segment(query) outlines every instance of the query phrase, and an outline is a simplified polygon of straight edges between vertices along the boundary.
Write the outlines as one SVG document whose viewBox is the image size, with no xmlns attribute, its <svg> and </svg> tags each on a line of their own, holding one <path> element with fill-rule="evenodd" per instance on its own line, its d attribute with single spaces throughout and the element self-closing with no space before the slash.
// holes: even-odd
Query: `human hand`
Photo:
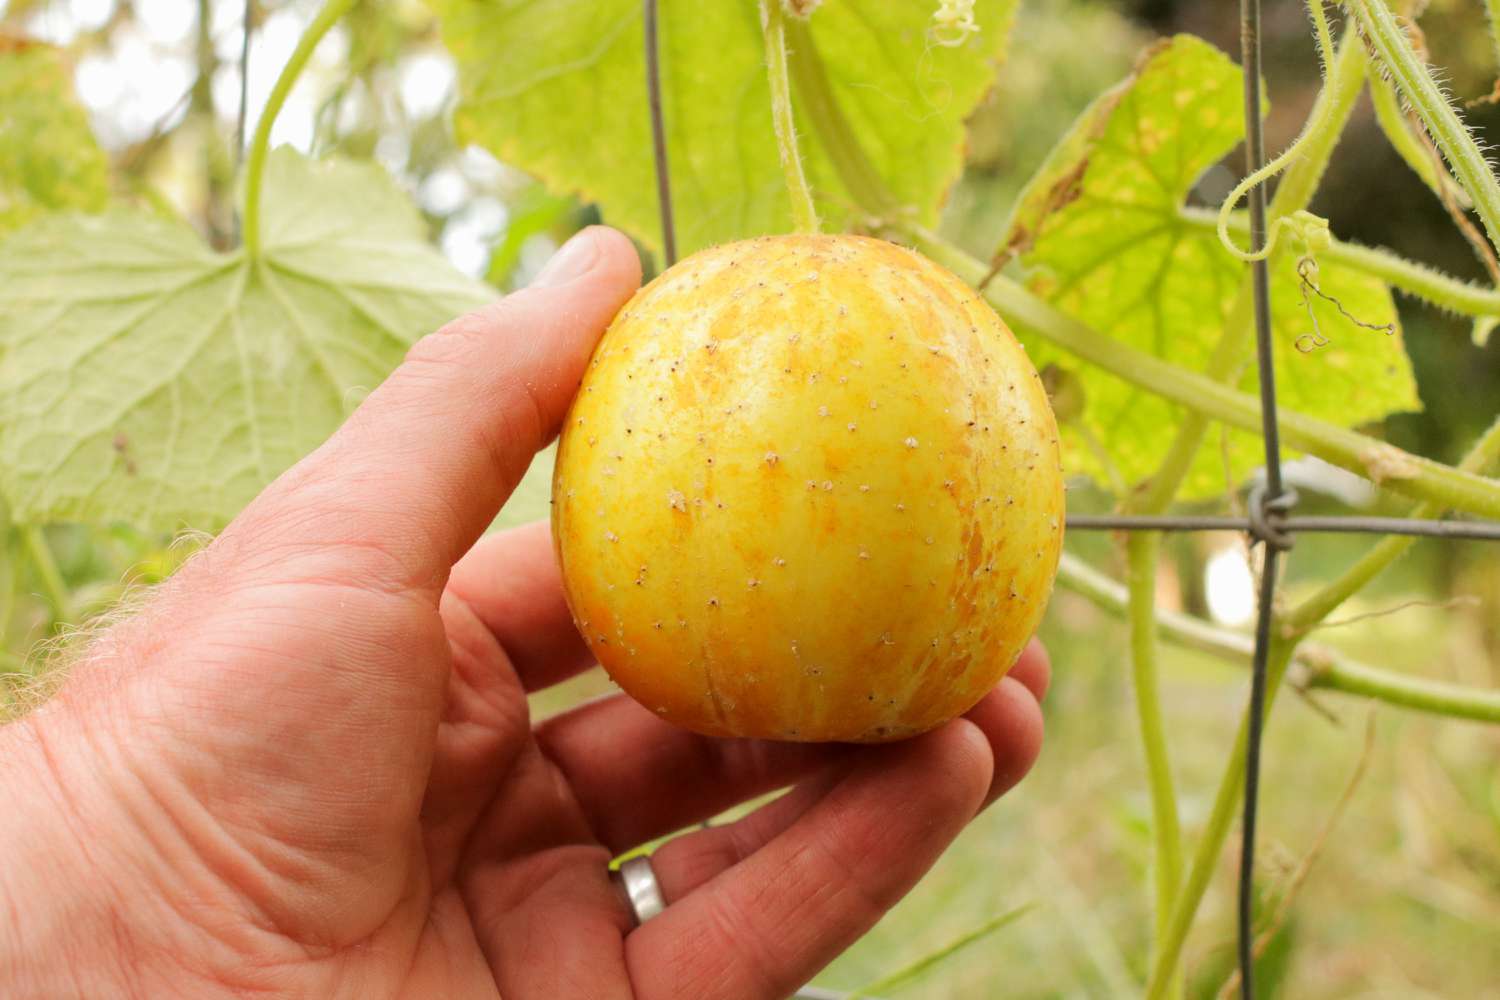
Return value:
<svg viewBox="0 0 1500 1000">
<path fill-rule="evenodd" d="M 622 695 L 593 702 L 533 728 L 525 697 L 591 665 L 569 616 L 545 524 L 478 539 L 539 449 L 556 430 L 598 336 L 640 281 L 634 249 L 617 233 L 596 227 L 572 240 L 533 286 L 425 338 L 326 444 L 267 488 L 225 531 L 132 615 L 98 637 L 54 700 L 0 733 L 0 844 L 0 993 L 8 997 L 186 996 L 612 998 L 770 998 L 788 995 L 864 932 L 913 885 L 977 811 L 1022 778 L 1040 749 L 1047 657 L 1034 643 L 1008 677 L 964 718 L 904 743 L 869 748 L 712 740 L 672 728 Z M 611 857 L 789 783 L 796 789 L 735 823 L 680 834 L 653 855 L 668 909 L 639 927 L 606 870 Z"/>
</svg>

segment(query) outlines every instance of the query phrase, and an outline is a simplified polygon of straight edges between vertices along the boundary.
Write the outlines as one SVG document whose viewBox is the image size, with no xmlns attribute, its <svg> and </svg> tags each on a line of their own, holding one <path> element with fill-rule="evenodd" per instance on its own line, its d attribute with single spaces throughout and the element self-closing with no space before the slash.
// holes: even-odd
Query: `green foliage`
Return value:
<svg viewBox="0 0 1500 1000">
<path fill-rule="evenodd" d="M 85 113 L 72 97 L 67 67 L 58 51 L 44 45 L 0 39 L 0 233 L 14 229 L 47 210 L 69 208 L 97 211 L 103 208 L 108 194 L 107 160 L 92 136 Z"/>
<path fill-rule="evenodd" d="M 188 227 L 123 209 L 100 217 L 66 215 L 44 218 L 0 244 L 0 486 L 18 521 L 126 522 L 146 531 L 220 527 L 270 480 L 318 444 L 395 365 L 413 339 L 492 297 L 488 289 L 460 274 L 425 242 L 422 220 L 378 165 L 340 162 L 315 163 L 281 149 L 267 166 L 263 261 L 253 266 L 242 253 L 215 254 Z"/>
<path fill-rule="evenodd" d="M 1007 243 L 1021 253 L 1031 287 L 1067 312 L 1135 347 L 1192 370 L 1206 369 L 1245 272 L 1210 233 L 1183 224 L 1179 213 L 1200 176 L 1240 142 L 1243 134 L 1240 73 L 1220 51 L 1197 39 L 1183 35 L 1152 50 L 1133 76 L 1090 107 L 1024 192 Z M 1325 261 L 1316 276 L 1326 299 L 1302 288 L 1295 251 L 1275 259 L 1272 279 L 1279 393 L 1284 406 L 1307 415 L 1353 426 L 1420 405 L 1399 332 L 1389 336 L 1351 321 L 1338 308 L 1367 324 L 1395 323 L 1398 317 L 1384 283 Z M 1086 406 L 1078 421 L 1064 428 L 1074 446 L 1068 449 L 1071 467 L 1109 483 L 1098 444 L 1126 482 L 1140 481 L 1159 466 L 1181 411 L 1097 368 L 1079 369 Z M 1180 495 L 1185 498 L 1210 496 L 1239 481 L 1262 460 L 1261 446 L 1254 436 L 1231 431 L 1225 448 L 1202 448 Z M 1054 348 L 1040 342 L 1030 345 L 1036 363 L 1076 364 Z M 1327 345 L 1304 354 L 1296 339 L 1314 332 L 1307 301 Z M 1256 372 L 1248 365 L 1240 386 L 1253 390 Z"/>
<path fill-rule="evenodd" d="M 485 146 L 503 160 L 532 171 L 558 193 L 575 193 L 600 204 L 606 222 L 623 227 L 654 248 L 660 246 L 642 47 L 641 4 L 636 0 L 500 0 L 439 0 L 445 41 L 460 64 L 462 97 L 456 118 L 461 136 Z M 887 185 L 925 223 L 935 223 L 940 202 L 962 169 L 963 121 L 991 83 L 1016 0 L 980 0 L 975 9 L 982 30 L 957 49 L 934 45 L 928 35 L 936 5 L 930 0 L 842 0 L 820 6 L 809 25 L 839 104 Z M 684 254 L 706 245 L 789 228 L 791 215 L 778 164 L 757 8 L 754 2 L 703 4 L 688 0 L 663 0 L 660 31 L 664 112 L 667 129 L 679 247 Z M 812 140 L 802 145 L 808 172 L 826 228 L 841 229 L 857 216 L 822 149 Z"/>
</svg>

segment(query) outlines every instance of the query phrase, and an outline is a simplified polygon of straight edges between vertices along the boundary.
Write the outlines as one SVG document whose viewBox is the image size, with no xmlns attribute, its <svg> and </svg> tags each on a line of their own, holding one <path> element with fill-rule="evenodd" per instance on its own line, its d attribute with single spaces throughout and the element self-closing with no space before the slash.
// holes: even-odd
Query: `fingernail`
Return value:
<svg viewBox="0 0 1500 1000">
<path fill-rule="evenodd" d="M 599 248 L 593 233 L 586 229 L 576 234 L 561 247 L 540 271 L 531 284 L 536 287 L 553 287 L 566 284 L 586 274 L 594 267 L 599 255 Z"/>
</svg>

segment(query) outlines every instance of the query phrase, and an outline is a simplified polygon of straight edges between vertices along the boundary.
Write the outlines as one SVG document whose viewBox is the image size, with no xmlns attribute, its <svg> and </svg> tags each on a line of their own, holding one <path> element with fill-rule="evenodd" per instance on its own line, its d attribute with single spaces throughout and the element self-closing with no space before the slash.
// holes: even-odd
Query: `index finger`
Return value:
<svg viewBox="0 0 1500 1000">
<path fill-rule="evenodd" d="M 597 226 L 579 233 L 556 255 L 534 285 L 452 323 L 418 342 L 395 372 L 368 397 L 332 438 L 262 493 L 225 534 L 244 534 L 265 558 L 278 561 L 307 552 L 338 550 L 340 571 L 357 574 L 369 585 L 439 591 L 455 561 L 474 543 L 519 480 L 538 449 L 556 432 L 594 347 L 606 326 L 640 283 L 640 262 L 629 239 L 612 230 Z"/>
</svg>

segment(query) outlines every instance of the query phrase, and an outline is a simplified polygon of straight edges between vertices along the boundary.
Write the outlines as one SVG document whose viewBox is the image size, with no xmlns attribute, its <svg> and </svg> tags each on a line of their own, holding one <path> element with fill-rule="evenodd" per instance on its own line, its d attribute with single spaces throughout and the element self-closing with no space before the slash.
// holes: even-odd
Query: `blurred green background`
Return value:
<svg viewBox="0 0 1500 1000">
<path fill-rule="evenodd" d="M 1036 904 L 1024 917 L 888 995 L 920 997 L 1123 997 L 1139 992 L 1148 930 L 1149 807 L 1131 705 L 1123 624 L 1060 590 L 1043 628 L 1055 665 L 1046 750 L 1033 776 L 976 823 L 908 900 L 818 981 L 847 989 L 887 973 L 1012 906 Z M 1381 709 L 1368 774 L 1317 859 L 1261 974 L 1262 997 L 1500 997 L 1500 731 Z M 243 14 L 250 16 L 249 126 L 317 3 L 207 0 L 0 0 L 0 29 L 49 41 L 67 49 L 77 92 L 111 160 L 119 191 L 189 218 L 215 244 L 231 243 Z M 301 80 L 272 137 L 313 152 L 374 156 L 414 195 L 449 259 L 503 289 L 524 285 L 555 246 L 597 213 L 454 139 L 449 120 L 456 80 L 431 14 L 419 0 L 357 5 Z M 1158 1 L 1025 0 L 997 88 L 970 121 L 969 167 L 944 216 L 947 233 L 977 253 L 991 254 L 1011 198 L 1086 102 L 1124 75 L 1152 38 L 1187 30 L 1237 53 L 1237 5 Z M 1317 637 L 1385 667 L 1490 687 L 1500 686 L 1500 552 L 1472 543 L 1426 542 L 1339 615 L 1340 619 L 1424 601 Z M 1286 697 L 1267 730 L 1261 881 L 1269 903 L 1314 841 L 1361 753 L 1368 707 L 1354 699 Z M 1366 104 L 1352 121 L 1315 208 L 1341 237 L 1382 245 L 1478 281 L 1486 275 L 1439 205 L 1385 143 Z M 1403 317 L 1426 411 L 1390 418 L 1382 432 L 1403 447 L 1451 462 L 1493 417 L 1500 400 L 1500 336 L 1477 348 L 1464 323 L 1403 301 Z M 1164 692 L 1190 842 L 1204 816 L 1245 697 L 1244 670 L 1168 646 Z M 78 615 L 109 606 L 129 583 L 159 580 L 192 548 L 126 531 L 59 527 L 48 530 Z M 1159 588 L 1161 604 L 1244 626 L 1250 580 L 1238 538 L 1212 536 L 1175 540 Z M 1317 89 L 1317 67 L 1301 3 L 1267 3 L 1266 70 L 1273 104 L 1267 146 L 1280 149 L 1296 134 Z M 1432 54 L 1460 101 L 1488 95 L 1497 74 L 1479 2 L 1433 0 L 1421 21 Z M 42 584 L 23 566 L 7 562 L 0 631 L 9 695 L 19 706 L 52 621 Z M 1227 857 L 1190 944 L 1190 996 L 1215 996 L 1229 971 L 1233 938 L 1231 860 Z M 1290 559 L 1289 596 L 1342 568 L 1369 543 L 1357 538 L 1303 538 Z M 502 514 L 498 527 L 546 516 L 545 462 Z M 536 699 L 541 715 L 608 688 L 594 673 Z M 1112 538 L 1073 537 L 1069 548 L 1118 576 L 1121 559 Z M 1467 112 L 1480 131 L 1500 130 L 1500 108 L 1482 103 Z M 1232 181 L 1224 169 L 1203 179 L 1203 199 L 1216 202 Z"/>
</svg>

